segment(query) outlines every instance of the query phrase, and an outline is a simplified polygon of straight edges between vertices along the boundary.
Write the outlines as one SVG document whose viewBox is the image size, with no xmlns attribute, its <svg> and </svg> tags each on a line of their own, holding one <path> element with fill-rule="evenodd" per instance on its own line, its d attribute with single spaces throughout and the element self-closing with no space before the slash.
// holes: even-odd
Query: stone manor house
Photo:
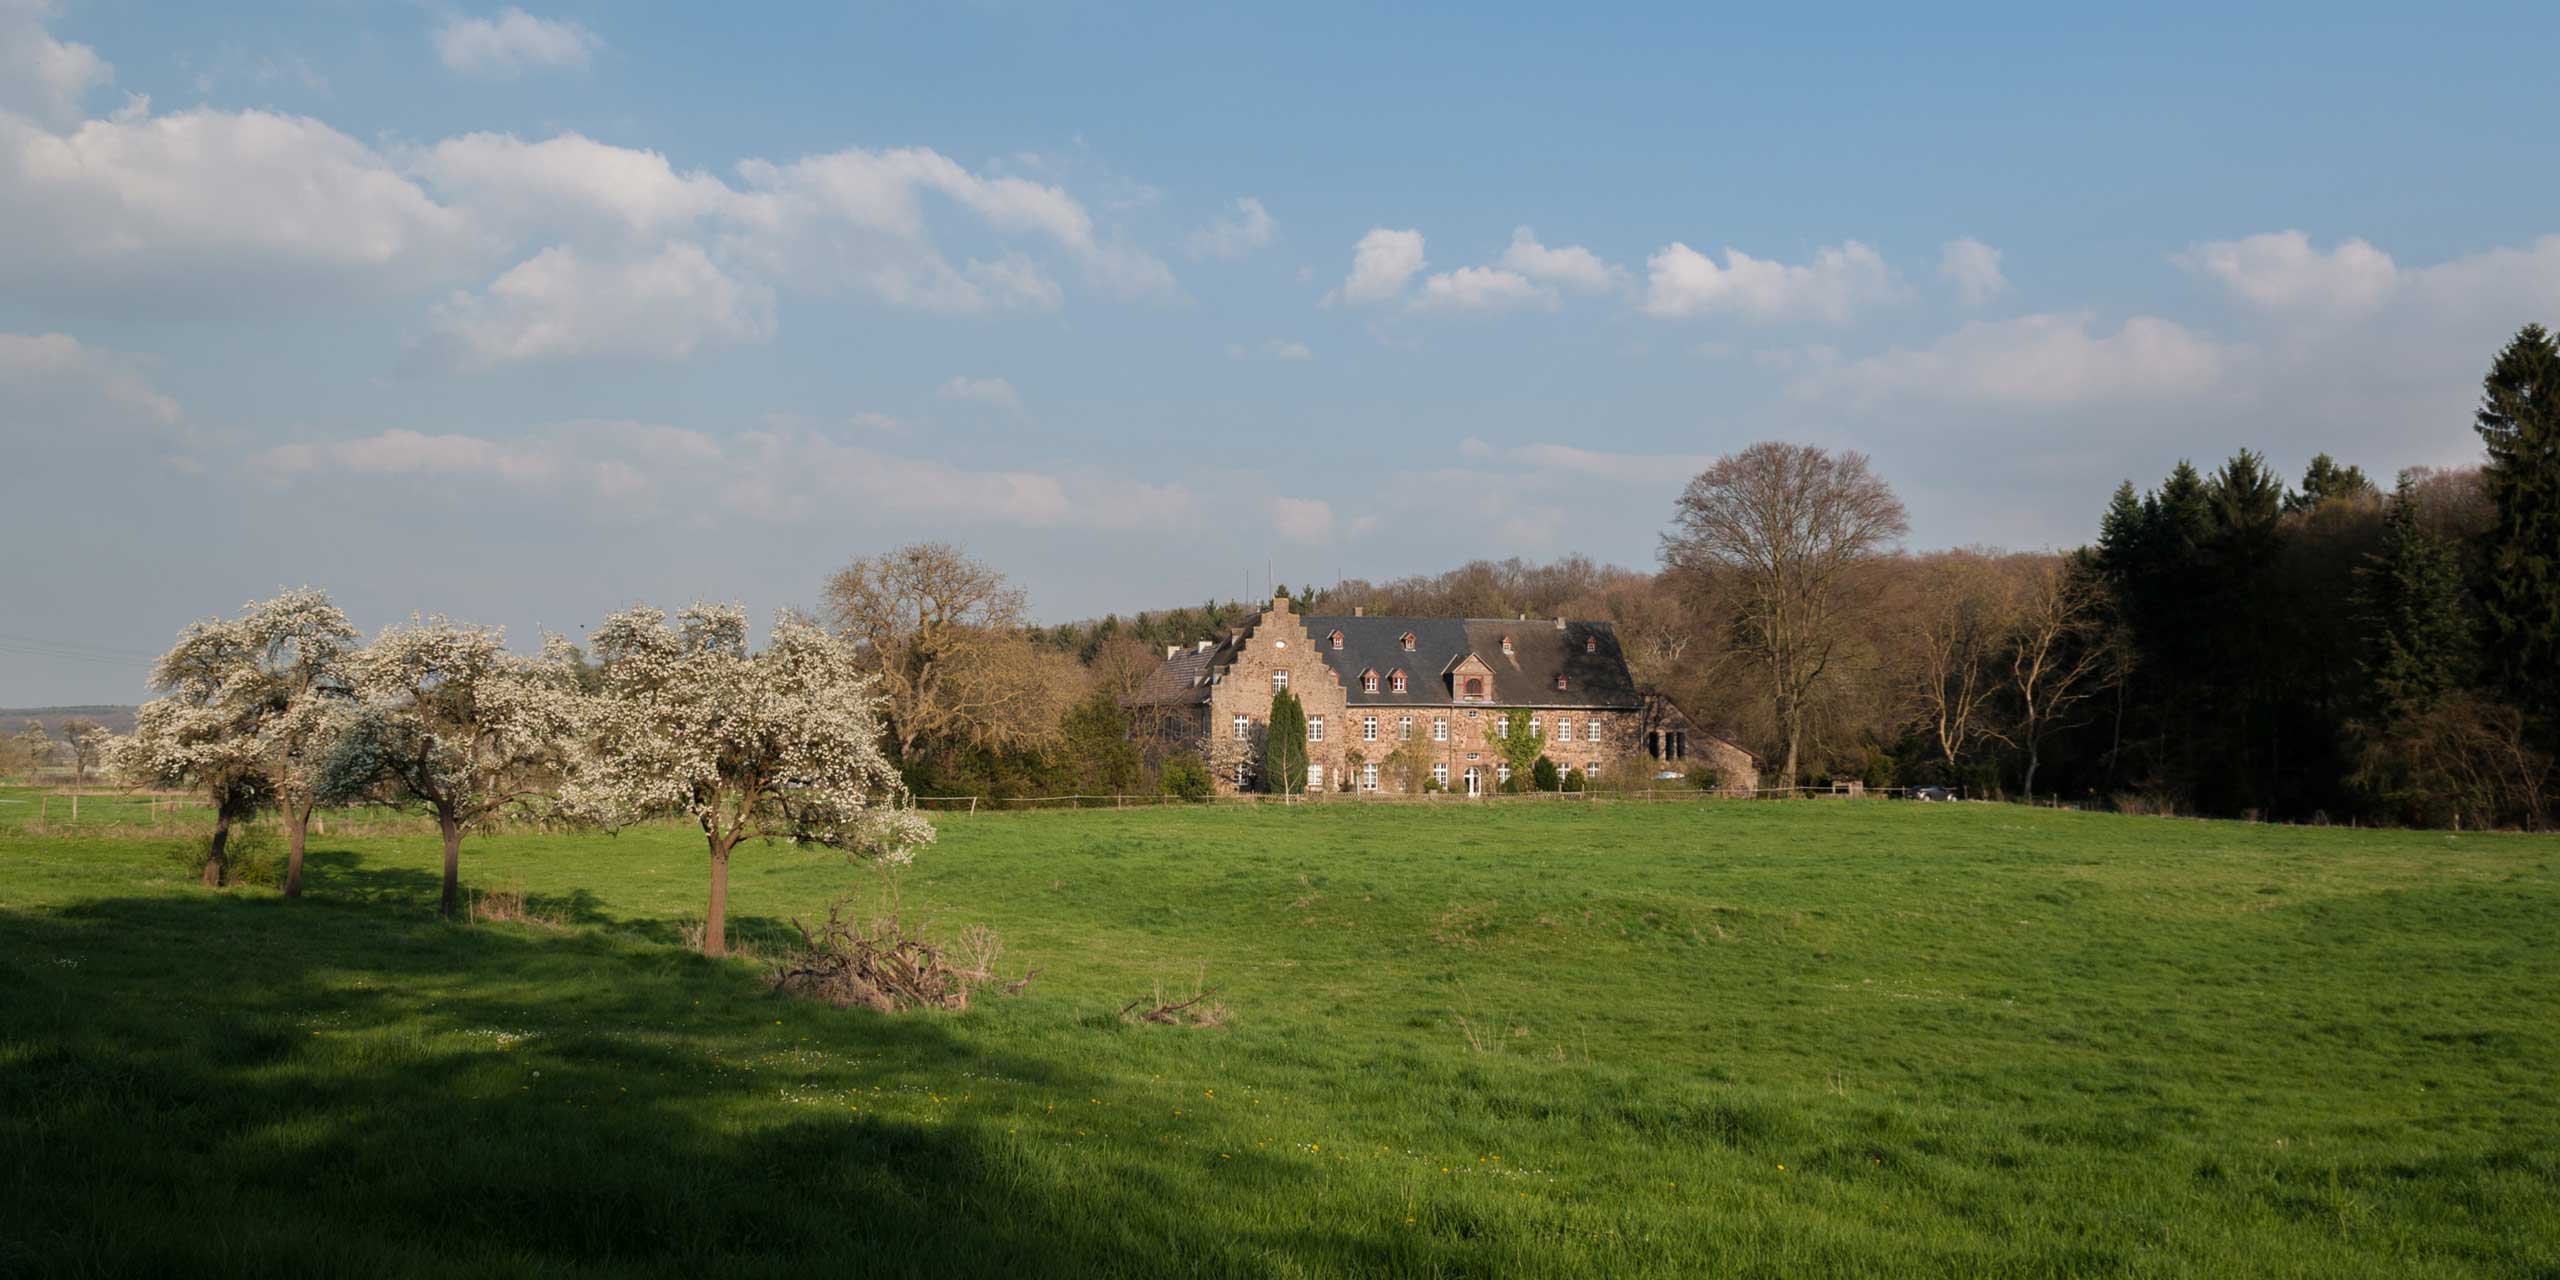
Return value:
<svg viewBox="0 0 2560 1280">
<path fill-rule="evenodd" d="M 1748 790 L 1758 784 L 1750 754 L 1700 731 L 1666 700 L 1636 688 L 1611 623 L 1562 619 L 1463 619 L 1297 615 L 1282 594 L 1253 623 L 1222 638 L 1172 650 L 1131 702 L 1152 731 L 1201 749 L 1225 792 L 1258 789 L 1272 696 L 1285 688 L 1302 702 L 1307 722 L 1308 792 L 1399 792 L 1405 788 L 1386 758 L 1413 743 L 1429 758 L 1429 776 L 1444 790 L 1469 797 L 1497 789 L 1511 773 L 1500 746 L 1512 710 L 1524 711 L 1546 759 L 1591 778 L 1631 756 L 1683 771 L 1714 769 L 1719 787 Z"/>
</svg>

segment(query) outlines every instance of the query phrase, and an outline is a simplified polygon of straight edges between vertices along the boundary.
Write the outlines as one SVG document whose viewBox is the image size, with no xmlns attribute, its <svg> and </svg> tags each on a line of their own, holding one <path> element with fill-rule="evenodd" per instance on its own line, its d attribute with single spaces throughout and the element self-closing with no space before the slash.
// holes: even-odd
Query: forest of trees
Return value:
<svg viewBox="0 0 2560 1280">
<path fill-rule="evenodd" d="M 2529 325 L 2494 359 L 2475 420 L 2486 454 L 2478 467 L 2402 470 L 2387 491 L 2356 466 L 2317 454 L 2293 482 L 2245 447 L 2208 471 L 2183 461 L 2148 489 L 2127 481 L 2091 513 L 2096 541 L 2071 553 L 1894 549 L 1901 509 L 1859 456 L 1764 444 L 1722 460 L 1685 495 L 1659 571 L 1642 572 L 1571 556 L 1550 564 L 1475 562 L 1435 575 L 1301 588 L 1299 609 L 1443 616 L 1565 615 L 1614 621 L 1637 679 L 1762 759 L 1778 784 L 1793 745 L 1798 783 L 1855 775 L 1871 785 L 1949 784 L 1979 795 L 2030 795 L 2149 810 L 2286 820 L 2541 826 L 2552 820 L 2560 739 L 2560 354 L 2547 331 Z M 1018 794 L 1146 779 L 1155 762 L 1104 749 L 1127 728 L 1112 705 L 1165 651 L 1246 623 L 1259 604 L 1218 603 L 1030 630 L 1034 643 L 1083 667 L 1091 690 L 1072 723 L 1021 753 L 949 752 L 908 766 L 917 785 Z M 1872 525 L 1864 537 L 1807 542 L 1774 559 L 1753 512 L 1802 509 L 1817 490 Z"/>
</svg>

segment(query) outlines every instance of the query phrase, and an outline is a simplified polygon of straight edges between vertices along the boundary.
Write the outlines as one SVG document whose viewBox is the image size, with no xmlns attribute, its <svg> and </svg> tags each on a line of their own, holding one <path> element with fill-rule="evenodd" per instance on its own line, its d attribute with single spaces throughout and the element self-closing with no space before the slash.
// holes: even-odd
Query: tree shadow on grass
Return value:
<svg viewBox="0 0 2560 1280">
<path fill-rule="evenodd" d="M 189 894 L 90 901 L 53 913 L 0 912 L 0 1191 L 17 1226 L 0 1236 L 0 1274 L 782 1274 L 834 1263 L 862 1275 L 1222 1275 L 1266 1273 L 1270 1255 L 1223 1240 L 1183 1210 L 1183 1172 L 1164 1158 L 1084 1149 L 1067 1158 L 1018 1115 L 879 1105 L 967 1088 L 1035 1109 L 1039 1096 L 1082 1095 L 1100 1083 L 1057 1061 L 989 1051 L 958 1039 L 946 1017 L 856 1015 L 768 996 L 743 969 L 594 932 L 456 926 L 408 909 L 424 873 L 332 867 L 333 897 L 290 904 L 266 896 Z M 1274 1163 L 1238 1161 L 1222 1172 L 1281 1187 L 1297 1176 Z"/>
<path fill-rule="evenodd" d="M 401 911 L 433 913 L 440 900 L 442 884 L 439 873 L 410 867 L 377 865 L 349 849 L 312 850 L 305 857 L 307 900 L 329 899 Z M 583 887 L 555 893 L 525 893 L 523 905 L 527 914 L 564 925 L 592 928 L 640 943 L 679 946 L 690 945 L 686 929 L 700 927 L 700 918 L 618 917 L 608 911 L 599 895 Z M 766 915 L 744 915 L 732 912 L 726 921 L 731 946 L 744 952 L 772 955 L 799 943 L 799 931 L 788 919 Z M 507 884 L 474 881 L 467 859 L 461 883 L 466 896 L 508 889 Z"/>
</svg>

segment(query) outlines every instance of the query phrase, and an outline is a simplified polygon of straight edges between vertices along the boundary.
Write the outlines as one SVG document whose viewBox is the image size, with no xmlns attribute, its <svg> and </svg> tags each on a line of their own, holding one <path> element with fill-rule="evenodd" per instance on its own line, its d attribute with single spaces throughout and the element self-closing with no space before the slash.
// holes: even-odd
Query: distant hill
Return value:
<svg viewBox="0 0 2560 1280">
<path fill-rule="evenodd" d="M 85 705 L 20 708 L 0 708 L 0 736 L 13 735 L 22 731 L 30 721 L 41 722 L 51 736 L 60 739 L 59 721 L 72 718 L 91 720 L 118 734 L 130 733 L 134 729 L 137 707 L 133 705 Z"/>
</svg>

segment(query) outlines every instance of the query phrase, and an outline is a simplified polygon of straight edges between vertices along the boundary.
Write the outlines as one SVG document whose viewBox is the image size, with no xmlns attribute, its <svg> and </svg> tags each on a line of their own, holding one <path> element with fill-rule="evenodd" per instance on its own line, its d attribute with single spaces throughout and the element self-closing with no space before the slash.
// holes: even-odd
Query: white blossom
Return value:
<svg viewBox="0 0 2560 1280">
<path fill-rule="evenodd" d="M 434 812 L 446 847 L 443 910 L 450 916 L 458 900 L 458 846 L 463 834 L 503 808 L 541 798 L 557 785 L 580 726 L 583 707 L 565 640 L 547 636 L 542 657 L 529 659 L 506 650 L 503 629 L 414 616 L 408 625 L 389 627 L 345 665 L 356 699 L 350 722 L 339 735 L 318 785 L 328 794 L 349 794 L 377 788 Z"/>
<path fill-rule="evenodd" d="M 342 668 L 357 635 L 324 591 L 305 587 L 245 605 L 237 618 L 202 620 L 187 627 L 153 669 L 151 683 L 165 694 L 139 708 L 135 733 L 113 742 L 106 756 L 109 766 L 137 785 L 185 786 L 204 790 L 215 805 L 217 827 L 206 870 L 207 883 L 220 883 L 228 827 L 266 803 L 280 804 L 286 810 L 297 856 L 288 872 L 288 892 L 299 891 L 299 831 L 316 799 L 319 765 L 333 736 L 345 723 L 346 691 Z"/>
<path fill-rule="evenodd" d="M 780 839 L 835 847 L 893 864 L 905 863 L 935 833 L 913 806 L 881 745 L 880 697 L 849 645 L 801 617 L 779 614 L 768 647 L 751 654 L 743 608 L 696 603 L 670 623 L 664 612 L 643 606 L 614 615 L 592 636 L 603 685 L 589 700 L 582 751 L 563 799 L 572 811 L 615 826 L 674 810 L 703 828 L 714 863 L 713 909 L 705 950 L 720 950 L 726 863 L 731 849 L 746 839 Z"/>
</svg>

